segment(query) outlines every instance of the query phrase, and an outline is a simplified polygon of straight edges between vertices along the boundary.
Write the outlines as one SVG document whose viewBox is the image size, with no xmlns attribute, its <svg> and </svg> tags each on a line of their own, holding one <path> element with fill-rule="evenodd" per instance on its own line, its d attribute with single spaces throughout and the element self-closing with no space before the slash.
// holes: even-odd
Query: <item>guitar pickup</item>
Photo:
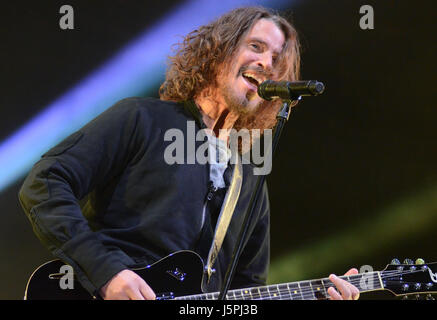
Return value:
<svg viewBox="0 0 437 320">
<path fill-rule="evenodd" d="M 180 281 L 184 281 L 185 279 L 186 273 L 185 273 L 181 270 L 179 268 L 175 268 L 175 270 L 169 270 L 166 272 L 177 280 Z"/>
</svg>

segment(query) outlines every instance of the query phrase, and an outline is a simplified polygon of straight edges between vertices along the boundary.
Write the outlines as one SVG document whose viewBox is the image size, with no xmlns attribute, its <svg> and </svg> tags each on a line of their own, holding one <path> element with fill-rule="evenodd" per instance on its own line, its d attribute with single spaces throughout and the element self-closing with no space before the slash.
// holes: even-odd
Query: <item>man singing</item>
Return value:
<svg viewBox="0 0 437 320">
<path fill-rule="evenodd" d="M 144 98 L 128 98 L 120 101 L 42 156 L 29 173 L 19 193 L 20 202 L 38 237 L 54 256 L 73 266 L 78 280 L 90 294 L 107 299 L 156 299 L 154 288 L 130 269 L 151 264 L 177 250 L 194 250 L 206 262 L 222 206 L 235 166 L 229 160 L 229 129 L 270 129 L 274 127 L 281 101 L 268 102 L 257 95 L 257 86 L 266 79 L 293 81 L 299 79 L 300 57 L 297 33 L 288 21 L 267 9 L 258 7 L 249 7 L 234 10 L 188 34 L 170 59 L 165 81 L 160 88 L 160 99 Z M 265 285 L 269 261 L 269 198 L 265 184 L 230 288 L 239 288 Z M 215 271 L 205 290 L 212 292 L 220 289 L 257 178 L 253 172 L 254 164 L 242 164 L 242 185 L 233 215 L 214 267 Z M 189 136 L 187 123 L 192 123 L 195 133 L 205 129 L 211 130 L 206 140 L 216 148 L 225 160 L 217 163 L 168 163 L 165 158 L 166 148 L 172 143 L 164 136 L 169 130 L 179 129 L 185 137 Z M 331 299 L 358 299 L 359 289 L 336 277 L 330 277 L 336 287 L 328 290 Z M 346 275 L 358 273 L 356 269 L 351 269 Z M 203 142 L 195 141 L 196 148 Z M 244 145 L 239 152 L 246 152 Z"/>
</svg>

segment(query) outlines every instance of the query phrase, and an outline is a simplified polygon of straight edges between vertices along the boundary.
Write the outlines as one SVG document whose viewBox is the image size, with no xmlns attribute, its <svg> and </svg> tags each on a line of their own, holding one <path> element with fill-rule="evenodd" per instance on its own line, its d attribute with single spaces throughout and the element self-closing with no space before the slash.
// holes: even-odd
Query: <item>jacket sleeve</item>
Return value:
<svg viewBox="0 0 437 320">
<path fill-rule="evenodd" d="M 244 288 L 256 286 L 265 285 L 267 281 L 268 271 L 270 260 L 270 207 L 267 186 L 265 182 L 258 207 L 259 209 L 258 219 L 249 238 L 244 247 L 238 262 L 234 278 L 232 282 L 232 288 Z"/>
<path fill-rule="evenodd" d="M 19 201 L 33 228 L 36 235 L 55 257 L 59 258 L 72 266 L 78 279 L 87 291 L 95 295 L 102 286 L 120 271 L 127 268 L 126 264 L 132 260 L 123 252 L 113 248 L 109 249 L 103 244 L 97 233 L 93 232 L 80 209 L 79 200 L 88 194 L 93 188 L 104 185 L 121 173 L 133 155 L 134 145 L 138 143 L 138 130 L 137 125 L 139 114 L 135 98 L 123 99 L 82 128 L 45 153 L 33 167 L 25 180 L 19 192 Z"/>
</svg>

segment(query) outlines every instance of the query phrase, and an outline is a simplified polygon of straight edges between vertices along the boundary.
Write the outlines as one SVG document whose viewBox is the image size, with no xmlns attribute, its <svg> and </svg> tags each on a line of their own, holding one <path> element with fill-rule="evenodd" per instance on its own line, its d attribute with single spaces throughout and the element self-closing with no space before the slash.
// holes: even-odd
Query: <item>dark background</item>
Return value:
<svg viewBox="0 0 437 320">
<path fill-rule="evenodd" d="M 326 91 L 321 97 L 304 99 L 294 110 L 286 128 L 268 180 L 272 207 L 272 280 L 291 281 L 342 273 L 353 267 L 369 265 L 380 271 L 394 256 L 400 259 L 421 257 L 428 261 L 437 259 L 436 242 L 437 207 L 436 94 L 435 85 L 436 63 L 435 19 L 436 5 L 429 1 L 327 1 L 307 0 L 290 3 L 292 19 L 300 34 L 303 48 L 302 79 L 316 79 L 325 83 Z M 57 97 L 65 92 L 132 39 L 174 8 L 181 1 L 119 1 L 21 2 L 1 5 L 1 49 L 0 142 L 22 126 Z M 52 258 L 35 236 L 16 198 L 23 178 L 0 193 L 2 218 L 0 226 L 0 273 L 2 280 L 0 299 L 22 299 L 27 277 L 40 264 Z M 59 28 L 59 9 L 62 4 L 71 4 L 75 11 L 75 30 L 64 31 Z M 362 30 L 359 26 L 359 8 L 366 4 L 373 5 L 375 16 L 375 30 Z M 387 293 L 362 294 L 363 298 L 392 298 Z M 155 90 L 144 95 L 158 96 Z"/>
</svg>

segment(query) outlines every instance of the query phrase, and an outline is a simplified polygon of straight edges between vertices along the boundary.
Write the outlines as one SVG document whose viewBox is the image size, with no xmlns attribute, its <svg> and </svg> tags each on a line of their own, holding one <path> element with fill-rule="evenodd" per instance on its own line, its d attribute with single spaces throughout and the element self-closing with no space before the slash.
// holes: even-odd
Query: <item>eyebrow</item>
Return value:
<svg viewBox="0 0 437 320">
<path fill-rule="evenodd" d="M 269 47 L 268 43 L 261 39 L 256 37 L 253 37 L 248 39 L 248 42 L 253 41 L 259 42 L 260 43 L 267 47 Z M 282 50 L 281 48 L 281 51 L 277 52 L 279 51 L 273 50 L 274 55 L 275 54 L 279 56 Z"/>
</svg>

